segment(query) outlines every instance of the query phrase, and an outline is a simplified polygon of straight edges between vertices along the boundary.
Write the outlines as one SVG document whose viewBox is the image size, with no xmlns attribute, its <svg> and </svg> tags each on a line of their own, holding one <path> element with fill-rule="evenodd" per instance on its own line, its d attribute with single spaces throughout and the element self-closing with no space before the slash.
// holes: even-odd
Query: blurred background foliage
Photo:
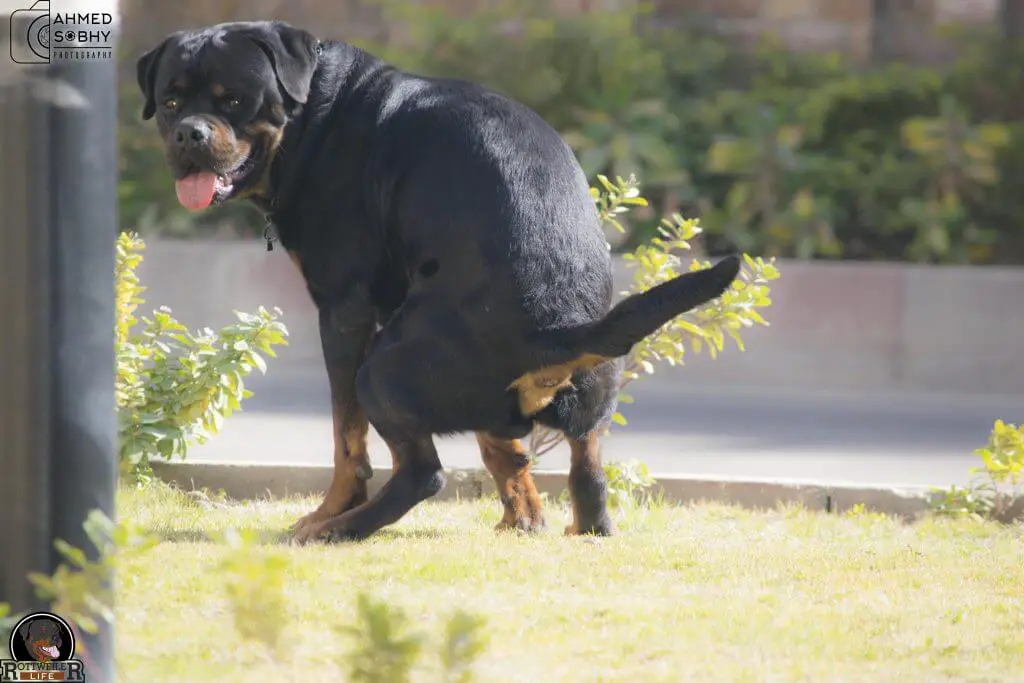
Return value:
<svg viewBox="0 0 1024 683">
<path fill-rule="evenodd" d="M 379 4 L 385 24 L 402 27 L 401 35 L 351 41 L 408 71 L 480 81 L 529 105 L 555 127 L 573 147 L 588 176 L 637 176 L 653 206 L 631 214 L 627 239 L 616 246 L 627 249 L 655 237 L 659 216 L 677 213 L 702 218 L 704 250 L 712 254 L 737 249 L 769 257 L 916 261 L 928 263 L 1024 264 L 1024 101 L 1024 43 L 990 28 L 943 29 L 949 57 L 924 63 L 888 60 L 856 60 L 837 54 L 793 51 L 766 37 L 742 50 L 701 23 L 664 25 L 642 7 L 583 13 L 557 12 L 538 0 L 501 0 L 458 18 L 443 6 L 401 0 Z M 133 79 L 123 79 L 121 118 L 122 227 L 167 235 L 260 234 L 263 220 L 252 208 L 237 203 L 193 217 L 178 209 L 154 128 L 138 120 L 141 102 Z M 135 53 L 124 51 L 125 71 L 133 67 Z"/>
</svg>

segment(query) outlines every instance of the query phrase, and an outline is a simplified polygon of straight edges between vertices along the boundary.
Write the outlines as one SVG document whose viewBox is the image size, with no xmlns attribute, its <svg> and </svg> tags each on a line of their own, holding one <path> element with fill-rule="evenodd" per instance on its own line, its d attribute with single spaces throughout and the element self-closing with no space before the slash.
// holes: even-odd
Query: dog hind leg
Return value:
<svg viewBox="0 0 1024 683">
<path fill-rule="evenodd" d="M 539 531 L 545 527 L 541 501 L 530 473 L 530 459 L 520 441 L 501 439 L 484 432 L 477 432 L 477 438 L 484 463 L 494 479 L 505 513 L 495 529 L 518 529 L 524 531 Z"/>
<path fill-rule="evenodd" d="M 537 415 L 538 422 L 562 432 L 570 446 L 571 455 L 568 485 L 572 506 L 573 522 L 566 530 L 567 535 L 592 534 L 606 536 L 614 533 L 614 527 L 607 509 L 607 483 L 600 457 L 600 436 L 615 410 L 621 375 L 624 363 L 622 358 L 599 366 L 588 372 L 579 373 L 574 376 L 571 388 L 558 394 L 553 402 Z"/>
<path fill-rule="evenodd" d="M 333 541 L 363 539 L 384 527 L 396 522 L 417 504 L 439 492 L 445 486 L 445 478 L 431 436 L 418 439 L 410 439 L 399 442 L 387 442 L 399 463 L 390 479 L 371 500 L 317 525 L 313 537 L 326 536 Z"/>
<path fill-rule="evenodd" d="M 428 346 L 414 343 L 397 343 L 374 348 L 358 371 L 355 384 L 359 404 L 374 427 L 391 449 L 395 466 L 391 478 L 371 500 L 343 513 L 315 525 L 311 537 L 327 536 L 332 540 L 362 539 L 397 521 L 416 505 L 440 491 L 445 483 L 445 476 L 433 442 L 434 427 L 430 420 L 431 407 L 437 405 L 435 386 L 422 368 L 440 369 L 440 361 Z"/>
<path fill-rule="evenodd" d="M 595 432 L 583 438 L 575 438 L 567 437 L 571 451 L 570 470 L 568 484 L 572 506 L 573 522 L 566 530 L 566 535 L 590 535 L 609 536 L 614 533 L 614 527 L 607 509 L 607 482 L 601 463 L 598 434 Z"/>
</svg>

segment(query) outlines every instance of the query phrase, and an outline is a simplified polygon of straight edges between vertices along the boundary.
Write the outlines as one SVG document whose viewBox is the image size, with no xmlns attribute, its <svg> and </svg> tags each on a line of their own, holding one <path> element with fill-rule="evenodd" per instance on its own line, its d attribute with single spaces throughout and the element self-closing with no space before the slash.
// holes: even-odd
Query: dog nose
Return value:
<svg viewBox="0 0 1024 683">
<path fill-rule="evenodd" d="M 200 118 L 189 118 L 182 121 L 175 127 L 174 136 L 175 143 L 181 148 L 186 149 L 190 149 L 204 147 L 208 144 L 213 134 L 212 126 L 206 121 Z"/>
</svg>

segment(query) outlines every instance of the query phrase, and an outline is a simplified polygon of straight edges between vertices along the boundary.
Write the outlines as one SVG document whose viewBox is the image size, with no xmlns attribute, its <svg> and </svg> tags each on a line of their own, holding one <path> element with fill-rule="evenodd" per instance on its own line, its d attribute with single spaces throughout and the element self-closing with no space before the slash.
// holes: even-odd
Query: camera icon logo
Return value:
<svg viewBox="0 0 1024 683">
<path fill-rule="evenodd" d="M 28 8 L 12 11 L 10 17 L 10 50 L 12 61 L 21 64 L 46 64 L 50 62 L 50 0 L 38 0 Z"/>
</svg>

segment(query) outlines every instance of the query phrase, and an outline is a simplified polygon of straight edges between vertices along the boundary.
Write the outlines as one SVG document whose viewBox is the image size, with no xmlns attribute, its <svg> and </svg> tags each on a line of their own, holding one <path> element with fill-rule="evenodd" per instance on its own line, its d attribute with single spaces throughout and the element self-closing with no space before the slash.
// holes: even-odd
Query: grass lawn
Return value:
<svg viewBox="0 0 1024 683">
<path fill-rule="evenodd" d="M 476 668 L 478 681 L 580 682 L 585 681 L 949 681 L 1024 681 L 1024 531 L 975 521 L 927 520 L 911 526 L 872 513 L 832 516 L 791 508 L 756 513 L 723 506 L 668 507 L 631 511 L 619 517 L 619 535 L 606 540 L 562 537 L 567 512 L 553 502 L 548 505 L 549 532 L 531 537 L 492 531 L 501 514 L 498 501 L 423 504 L 391 529 L 361 544 L 297 547 L 280 542 L 280 531 L 318 502 L 310 499 L 229 504 L 210 503 L 162 487 L 120 492 L 118 513 L 167 540 L 121 566 L 118 587 L 118 658 L 123 681 L 344 681 L 350 640 L 335 633 L 334 626 L 353 623 L 358 590 L 405 609 L 413 627 L 437 641 L 450 614 L 458 607 L 485 617 L 490 641 Z M 273 656 L 237 635 L 218 563 L 230 551 L 205 539 L 228 527 L 255 529 L 264 541 L 255 552 L 277 554 L 287 560 L 281 654 Z M 432 681 L 436 657 L 429 649 L 415 680 Z"/>
</svg>

